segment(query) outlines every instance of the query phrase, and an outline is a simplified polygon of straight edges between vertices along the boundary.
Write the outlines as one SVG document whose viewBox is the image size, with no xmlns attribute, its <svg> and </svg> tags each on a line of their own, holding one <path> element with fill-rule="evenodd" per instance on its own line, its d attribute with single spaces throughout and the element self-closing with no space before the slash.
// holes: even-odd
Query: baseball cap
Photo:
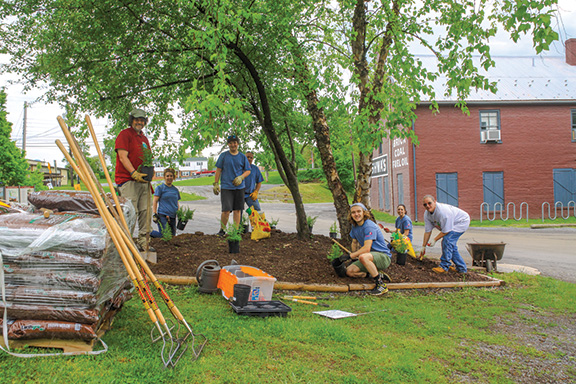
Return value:
<svg viewBox="0 0 576 384">
<path fill-rule="evenodd" d="M 239 143 L 239 140 L 237 136 L 235 135 L 229 135 L 227 139 L 227 143 L 229 143 L 233 141 L 235 141 Z"/>
</svg>

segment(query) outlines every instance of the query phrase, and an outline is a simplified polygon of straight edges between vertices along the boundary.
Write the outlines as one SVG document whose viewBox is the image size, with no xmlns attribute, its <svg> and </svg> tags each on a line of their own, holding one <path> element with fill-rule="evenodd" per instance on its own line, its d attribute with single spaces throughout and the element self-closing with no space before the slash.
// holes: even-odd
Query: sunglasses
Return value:
<svg viewBox="0 0 576 384">
<path fill-rule="evenodd" d="M 426 202 L 428 203 L 423 203 L 424 208 L 425 207 L 434 205 L 433 204 L 433 202 Z"/>
</svg>

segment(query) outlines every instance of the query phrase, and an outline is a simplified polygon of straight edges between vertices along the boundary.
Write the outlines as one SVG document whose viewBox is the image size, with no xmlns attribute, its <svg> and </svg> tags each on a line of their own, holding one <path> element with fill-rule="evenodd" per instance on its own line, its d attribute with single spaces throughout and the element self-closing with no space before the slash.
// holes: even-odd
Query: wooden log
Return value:
<svg viewBox="0 0 576 384">
<path fill-rule="evenodd" d="M 156 278 L 160 281 L 164 283 L 176 285 L 198 285 L 197 279 L 194 277 L 183 276 L 167 275 L 156 275 Z"/>
<path fill-rule="evenodd" d="M 326 284 L 308 284 L 302 283 L 280 282 L 276 282 L 273 288 L 280 290 L 288 290 L 309 291 L 332 292 L 348 292 L 349 290 L 348 285 Z"/>
</svg>

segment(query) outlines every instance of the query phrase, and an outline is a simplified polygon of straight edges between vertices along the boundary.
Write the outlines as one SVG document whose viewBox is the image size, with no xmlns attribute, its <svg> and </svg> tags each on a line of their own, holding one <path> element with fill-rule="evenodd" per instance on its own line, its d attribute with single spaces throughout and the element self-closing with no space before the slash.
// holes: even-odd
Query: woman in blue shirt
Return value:
<svg viewBox="0 0 576 384">
<path fill-rule="evenodd" d="M 412 243 L 413 240 L 413 227 L 412 222 L 409 216 L 407 216 L 407 210 L 405 204 L 399 204 L 397 208 L 398 217 L 396 218 L 395 225 L 396 229 L 402 234 L 408 237 Z M 383 228 L 386 233 L 388 233 L 391 231 L 387 228 Z"/>
<path fill-rule="evenodd" d="M 179 207 L 180 194 L 177 188 L 173 183 L 175 176 L 175 170 L 172 168 L 168 168 L 164 170 L 164 183 L 159 185 L 154 191 L 153 210 L 155 221 L 158 225 L 159 231 L 152 231 L 150 235 L 152 237 L 158 238 L 162 237 L 162 230 L 167 224 L 170 226 L 173 237 L 176 233 L 176 214 Z"/>
</svg>

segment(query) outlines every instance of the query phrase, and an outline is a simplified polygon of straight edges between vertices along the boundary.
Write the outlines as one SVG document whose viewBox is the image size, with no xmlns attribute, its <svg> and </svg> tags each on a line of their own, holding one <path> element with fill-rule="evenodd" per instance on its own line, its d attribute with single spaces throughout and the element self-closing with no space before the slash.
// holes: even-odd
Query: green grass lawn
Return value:
<svg viewBox="0 0 576 384">
<path fill-rule="evenodd" d="M 548 337 L 549 344 L 562 326 L 562 319 L 574 318 L 576 307 L 576 285 L 549 278 L 511 274 L 500 276 L 508 284 L 502 288 L 473 288 L 426 291 L 392 291 L 383 298 L 352 294 L 337 295 L 329 302 L 330 308 L 368 315 L 332 321 L 312 313 L 323 308 L 299 303 L 286 302 L 293 308 L 287 317 L 258 318 L 236 315 L 221 295 L 199 294 L 196 287 L 167 286 L 167 290 L 196 333 L 203 333 L 209 340 L 200 358 L 193 363 L 191 352 L 187 352 L 174 369 L 164 370 L 160 356 L 163 343 L 152 344 L 150 340 L 151 325 L 139 299 L 135 297 L 127 303 L 104 338 L 109 347 L 109 352 L 98 356 L 89 356 L 23 359 L 0 354 L 1 382 L 10 383 L 349 383 L 438 383 L 457 382 L 514 383 L 517 374 L 533 374 L 537 383 L 539 375 L 549 374 L 544 367 L 552 367 L 555 373 L 563 366 L 570 383 L 576 380 L 574 357 L 567 356 L 560 348 L 554 353 L 542 351 L 538 341 Z M 502 331 L 524 326 L 535 331 L 524 336 L 536 342 L 530 345 L 520 338 Z M 530 369 L 530 362 L 539 364 L 536 371 Z"/>
</svg>

